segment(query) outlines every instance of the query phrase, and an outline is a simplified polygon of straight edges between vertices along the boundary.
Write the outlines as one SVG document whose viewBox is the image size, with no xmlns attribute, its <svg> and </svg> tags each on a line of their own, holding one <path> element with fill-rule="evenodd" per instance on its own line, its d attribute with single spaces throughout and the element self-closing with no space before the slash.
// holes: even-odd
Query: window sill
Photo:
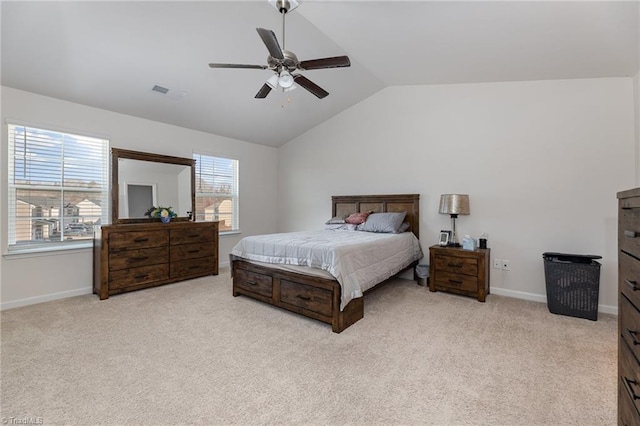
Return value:
<svg viewBox="0 0 640 426">
<path fill-rule="evenodd" d="M 36 257 L 49 256 L 75 254 L 72 252 L 78 252 L 91 250 L 93 247 L 93 242 L 75 244 L 69 247 L 48 247 L 17 249 L 3 253 L 3 257 L 8 260 L 28 258 Z"/>
</svg>

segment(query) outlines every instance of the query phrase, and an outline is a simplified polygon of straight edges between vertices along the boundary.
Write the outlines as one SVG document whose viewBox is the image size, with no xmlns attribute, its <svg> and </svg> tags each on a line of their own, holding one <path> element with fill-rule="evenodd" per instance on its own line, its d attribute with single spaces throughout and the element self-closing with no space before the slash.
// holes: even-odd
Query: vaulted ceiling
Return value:
<svg viewBox="0 0 640 426">
<path fill-rule="evenodd" d="M 304 75 L 331 93 L 322 101 L 301 88 L 288 92 L 274 91 L 265 99 L 253 98 L 272 71 L 251 69 L 210 69 L 210 62 L 266 65 L 268 53 L 255 28 L 273 29 L 282 46 L 282 16 L 266 1 L 236 1 L 42 2 L 1 2 L 1 77 L 2 85 L 90 106 L 265 145 L 279 146 L 388 86 L 633 76 L 639 71 L 639 2 L 606 1 L 531 2 L 439 1 L 300 1 L 301 5 L 286 16 L 286 49 L 294 52 L 300 60 L 349 55 L 352 64 L 349 68 L 303 71 Z M 152 91 L 154 84 L 171 89 L 166 96 Z"/>
</svg>

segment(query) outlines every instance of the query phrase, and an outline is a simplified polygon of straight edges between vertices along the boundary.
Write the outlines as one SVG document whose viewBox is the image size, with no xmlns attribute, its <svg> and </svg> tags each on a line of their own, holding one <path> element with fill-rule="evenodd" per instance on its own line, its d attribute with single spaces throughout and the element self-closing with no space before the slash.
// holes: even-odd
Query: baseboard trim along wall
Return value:
<svg viewBox="0 0 640 426">
<path fill-rule="evenodd" d="M 56 300 L 64 298 L 78 296 L 92 293 L 92 287 L 87 287 L 73 290 L 17 300 L 0 304 L 0 310 L 4 310 L 40 303 Z M 492 287 L 491 294 L 509 297 L 543 303 L 547 303 L 546 297 L 542 295 Z M 602 313 L 618 315 L 618 306 L 599 305 L 598 311 Z M 221 262 L 218 267 L 226 269 L 230 266 L 229 262 Z"/>
<path fill-rule="evenodd" d="M 492 294 L 509 297 L 527 300 L 536 302 L 547 303 L 547 299 L 546 296 L 542 295 L 525 292 L 511 290 L 499 288 L 491 287 L 490 292 Z M 618 307 L 616 306 L 598 304 L 598 312 L 603 313 L 609 314 L 618 315 Z"/>
<path fill-rule="evenodd" d="M 0 304 L 0 310 L 4 310 L 51 301 L 65 298 L 78 296 L 92 293 L 92 287 L 85 287 L 77 289 L 61 292 L 21 299 Z"/>
</svg>

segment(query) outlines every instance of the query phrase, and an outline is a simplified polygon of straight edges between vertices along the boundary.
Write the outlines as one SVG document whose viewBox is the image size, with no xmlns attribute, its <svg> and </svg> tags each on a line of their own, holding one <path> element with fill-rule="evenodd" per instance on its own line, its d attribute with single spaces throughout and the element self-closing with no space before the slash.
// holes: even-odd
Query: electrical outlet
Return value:
<svg viewBox="0 0 640 426">
<path fill-rule="evenodd" d="M 510 269 L 510 261 L 506 259 L 503 259 L 502 262 L 502 270 L 509 271 Z"/>
<path fill-rule="evenodd" d="M 494 259 L 493 262 L 493 268 L 496 269 L 502 269 L 502 259 Z"/>
</svg>

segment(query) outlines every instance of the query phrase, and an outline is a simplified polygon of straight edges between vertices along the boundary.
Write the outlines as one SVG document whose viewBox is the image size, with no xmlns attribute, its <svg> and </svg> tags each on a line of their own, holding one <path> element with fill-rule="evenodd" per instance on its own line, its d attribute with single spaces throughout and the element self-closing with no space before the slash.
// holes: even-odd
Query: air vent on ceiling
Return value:
<svg viewBox="0 0 640 426">
<path fill-rule="evenodd" d="M 186 92 L 167 88 L 159 85 L 154 85 L 151 92 L 155 92 L 159 94 L 164 95 L 174 100 L 181 100 L 186 94 Z"/>
<path fill-rule="evenodd" d="M 169 89 L 158 85 L 153 85 L 155 86 L 151 89 L 154 91 L 163 94 L 167 94 L 169 91 Z"/>
</svg>

